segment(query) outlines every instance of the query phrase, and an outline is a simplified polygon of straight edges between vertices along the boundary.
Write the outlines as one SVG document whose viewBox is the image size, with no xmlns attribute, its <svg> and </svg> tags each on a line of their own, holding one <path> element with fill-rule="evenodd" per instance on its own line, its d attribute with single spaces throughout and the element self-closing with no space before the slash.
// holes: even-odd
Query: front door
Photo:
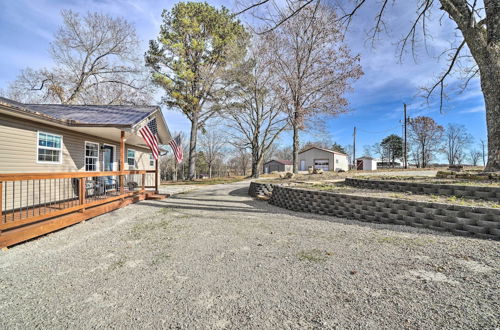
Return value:
<svg viewBox="0 0 500 330">
<path fill-rule="evenodd" d="M 300 160 L 300 169 L 301 171 L 305 171 L 306 169 L 306 167 L 305 160 Z"/>
<path fill-rule="evenodd" d="M 103 148 L 103 171 L 113 171 L 114 155 L 114 146 L 104 145 Z"/>
</svg>

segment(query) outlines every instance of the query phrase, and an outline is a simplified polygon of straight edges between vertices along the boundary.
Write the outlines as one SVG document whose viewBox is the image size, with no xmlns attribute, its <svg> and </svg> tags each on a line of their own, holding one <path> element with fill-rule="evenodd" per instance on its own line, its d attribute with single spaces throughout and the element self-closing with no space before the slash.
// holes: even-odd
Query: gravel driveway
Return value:
<svg viewBox="0 0 500 330">
<path fill-rule="evenodd" d="M 0 328 L 231 328 L 235 329 L 306 328 L 367 328 L 371 329 L 464 328 L 490 329 L 499 327 L 499 242 L 456 237 L 403 226 L 371 224 L 287 211 L 247 197 L 248 181 L 234 184 L 207 186 L 161 201 L 145 201 L 0 252 Z"/>
</svg>

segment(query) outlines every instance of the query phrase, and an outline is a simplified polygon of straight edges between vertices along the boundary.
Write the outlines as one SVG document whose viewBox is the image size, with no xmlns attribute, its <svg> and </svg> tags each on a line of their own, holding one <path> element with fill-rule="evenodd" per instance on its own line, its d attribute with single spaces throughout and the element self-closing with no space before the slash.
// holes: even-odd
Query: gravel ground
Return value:
<svg viewBox="0 0 500 330">
<path fill-rule="evenodd" d="M 499 303 L 499 242 L 450 236 L 411 227 L 365 223 L 287 211 L 247 197 L 248 182 L 230 184 L 204 187 L 161 201 L 145 201 L 0 252 L 0 328 L 239 328 L 313 328 L 372 329 L 465 328 L 492 329 L 500 326 Z"/>
</svg>

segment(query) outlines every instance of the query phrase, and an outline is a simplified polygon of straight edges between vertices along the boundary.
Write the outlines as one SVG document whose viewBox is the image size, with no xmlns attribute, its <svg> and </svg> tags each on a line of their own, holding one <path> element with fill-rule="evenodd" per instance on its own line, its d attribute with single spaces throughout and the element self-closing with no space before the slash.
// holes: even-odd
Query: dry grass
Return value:
<svg viewBox="0 0 500 330">
<path fill-rule="evenodd" d="M 241 181 L 245 179 L 246 178 L 242 176 L 238 176 L 236 177 L 222 177 L 202 179 L 197 179 L 190 181 L 189 180 L 183 181 L 164 181 L 160 184 L 165 185 L 169 184 L 182 185 L 206 185 L 221 184 L 232 183 Z"/>
</svg>

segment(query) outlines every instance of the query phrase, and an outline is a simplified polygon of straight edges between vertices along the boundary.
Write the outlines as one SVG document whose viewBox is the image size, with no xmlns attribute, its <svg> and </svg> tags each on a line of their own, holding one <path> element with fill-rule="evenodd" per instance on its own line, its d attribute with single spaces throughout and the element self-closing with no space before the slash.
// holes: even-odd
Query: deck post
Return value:
<svg viewBox="0 0 500 330">
<path fill-rule="evenodd" d="M 85 195 L 86 191 L 86 178 L 82 177 L 79 181 L 79 201 L 80 205 L 84 205 L 86 201 Z M 83 212 L 85 209 L 82 208 L 79 212 Z"/>
<path fill-rule="evenodd" d="M 158 194 L 159 192 L 158 185 L 159 187 L 159 157 L 155 162 L 155 194 Z"/>
<path fill-rule="evenodd" d="M 142 182 L 141 190 L 143 194 L 145 191 L 145 185 L 146 177 L 146 173 L 143 173 L 142 176 L 141 180 Z"/>
<path fill-rule="evenodd" d="M 3 191 L 3 183 L 4 182 L 0 181 L 0 223 L 3 223 Z"/>
<path fill-rule="evenodd" d="M 119 168 L 120 172 L 124 172 L 125 162 L 124 163 L 125 155 L 125 133 L 122 129 L 120 139 L 120 157 Z M 120 194 L 124 194 L 124 178 L 123 174 L 120 174 L 119 177 Z"/>
</svg>

